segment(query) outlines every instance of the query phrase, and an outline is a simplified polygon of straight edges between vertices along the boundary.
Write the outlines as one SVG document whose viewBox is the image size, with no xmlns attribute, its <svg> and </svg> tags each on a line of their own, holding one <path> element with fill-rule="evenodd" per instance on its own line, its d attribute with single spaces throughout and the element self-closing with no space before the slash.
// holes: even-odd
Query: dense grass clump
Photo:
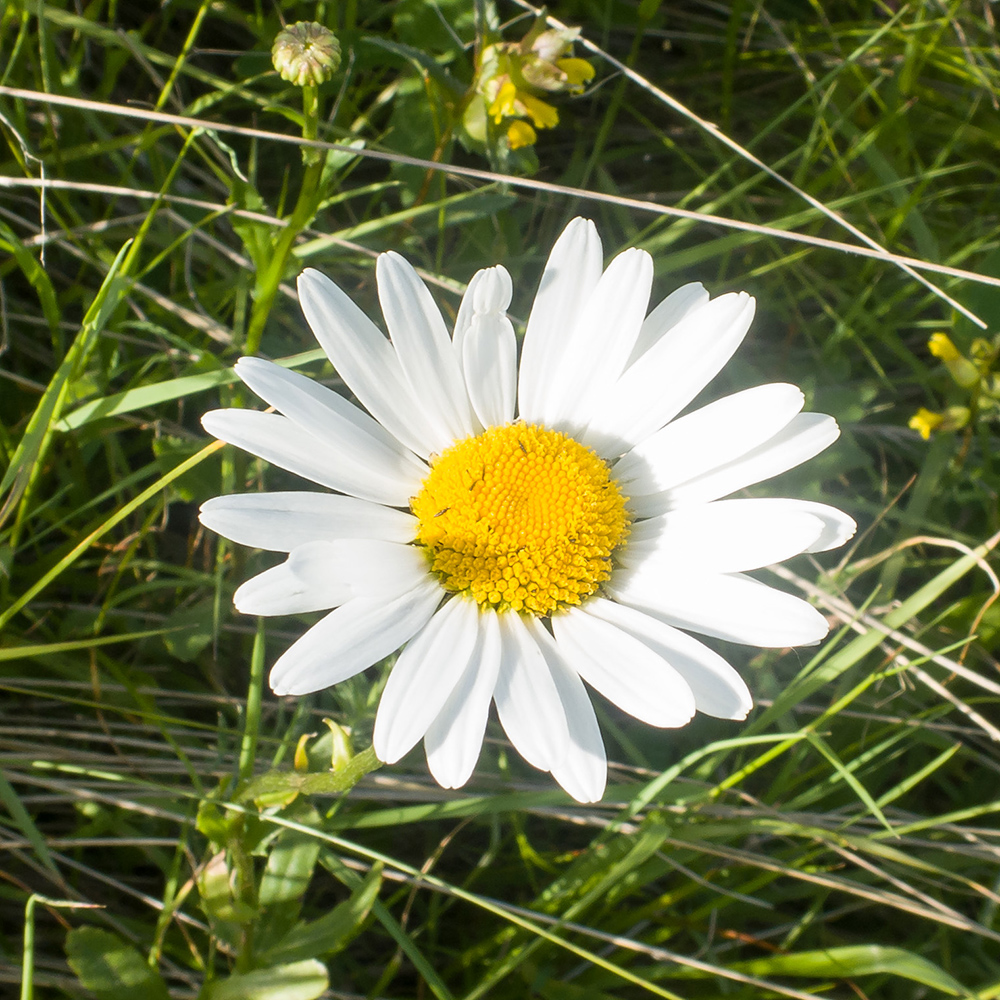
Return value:
<svg viewBox="0 0 1000 1000">
<path fill-rule="evenodd" d="M 847 997 L 1000 996 L 1000 722 L 997 417 L 1000 389 L 1000 61 L 994 4 L 981 0 L 563 2 L 551 12 L 582 31 L 571 52 L 594 69 L 543 95 L 559 121 L 492 115 L 487 46 L 523 39 L 538 13 L 520 0 L 121 4 L 13 1 L 0 6 L 0 958 L 0 993 L 33 998 L 374 998 Z M 274 558 L 225 543 L 199 526 L 198 504 L 225 491 L 294 488 L 294 478 L 207 439 L 198 419 L 209 408 L 250 403 L 231 370 L 238 356 L 258 353 L 341 387 L 301 317 L 293 280 L 306 265 L 323 270 L 375 317 L 374 257 L 395 248 L 422 270 L 450 319 L 473 272 L 502 261 L 515 280 L 511 317 L 525 320 L 546 253 L 570 217 L 593 217 L 609 255 L 634 244 L 654 255 L 656 298 L 689 280 L 757 296 L 758 315 L 749 337 L 711 396 L 764 382 L 792 381 L 845 431 L 837 445 L 766 492 L 836 503 L 862 528 L 847 549 L 780 568 L 781 585 L 812 600 L 834 624 L 824 645 L 788 651 L 725 648 L 758 701 L 746 724 L 699 717 L 682 731 L 653 731 L 596 699 L 613 769 L 602 803 L 580 807 L 511 751 L 494 719 L 475 778 L 459 793 L 439 789 L 419 752 L 381 771 L 367 748 L 386 664 L 316 696 L 278 700 L 259 685 L 266 666 L 305 629 L 307 618 L 253 620 L 232 610 L 234 588 Z M 301 88 L 273 70 L 270 49 L 283 24 L 315 20 L 336 32 L 343 60 Z"/>
</svg>

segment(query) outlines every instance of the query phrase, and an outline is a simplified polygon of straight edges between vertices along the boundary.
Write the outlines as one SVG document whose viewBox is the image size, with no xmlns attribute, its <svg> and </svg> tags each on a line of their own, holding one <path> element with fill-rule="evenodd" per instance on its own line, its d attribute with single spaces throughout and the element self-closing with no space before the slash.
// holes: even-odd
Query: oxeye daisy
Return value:
<svg viewBox="0 0 1000 1000">
<path fill-rule="evenodd" d="M 207 432 L 330 491 L 242 494 L 211 499 L 200 510 L 204 525 L 238 543 L 289 554 L 287 560 L 244 583 L 234 595 L 238 611 L 263 616 L 331 610 L 279 657 L 269 682 L 278 695 L 302 695 L 339 683 L 398 651 L 374 720 L 374 748 L 380 760 L 393 764 L 423 739 L 429 769 L 442 786 L 461 787 L 476 767 L 491 704 L 518 753 L 582 802 L 600 799 L 607 779 L 605 750 L 587 685 L 635 718 L 657 727 L 683 727 L 697 711 L 725 719 L 744 719 L 753 704 L 747 686 L 725 659 L 690 633 L 751 645 L 781 647 L 819 642 L 828 632 L 827 620 L 810 604 L 744 574 L 795 555 L 838 547 L 856 531 L 853 520 L 830 505 L 791 499 L 723 499 L 808 460 L 840 434 L 833 417 L 802 412 L 803 394 L 791 384 L 768 384 L 738 392 L 678 417 L 735 352 L 751 324 L 755 301 L 743 292 L 710 297 L 697 282 L 678 289 L 646 316 L 653 275 L 651 257 L 640 249 L 625 250 L 604 271 L 599 236 L 591 221 L 575 219 L 553 247 L 530 313 L 518 363 L 516 335 L 506 314 L 512 292 L 510 276 L 500 265 L 475 274 L 462 301 L 451 337 L 426 286 L 402 256 L 381 254 L 375 273 L 388 339 L 333 281 L 307 269 L 298 282 L 304 317 L 359 405 L 308 378 L 258 358 L 242 358 L 235 368 L 241 379 L 278 413 L 228 408 L 204 415 Z"/>
</svg>

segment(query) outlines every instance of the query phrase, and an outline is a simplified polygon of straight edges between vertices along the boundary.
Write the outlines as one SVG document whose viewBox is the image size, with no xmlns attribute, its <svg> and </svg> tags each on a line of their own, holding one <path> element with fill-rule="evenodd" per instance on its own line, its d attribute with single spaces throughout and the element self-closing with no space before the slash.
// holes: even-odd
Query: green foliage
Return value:
<svg viewBox="0 0 1000 1000">
<path fill-rule="evenodd" d="M 930 336 L 944 332 L 972 364 L 1000 332 L 999 60 L 988 6 L 955 2 L 561 3 L 552 11 L 616 61 L 576 44 L 598 73 L 584 93 L 559 95 L 559 127 L 540 130 L 534 147 L 507 152 L 471 94 L 485 43 L 523 39 L 535 16 L 509 2 L 179 3 L 148 5 L 12 1 L 0 7 L 0 828 L 6 852 L 0 902 L 0 978 L 14 984 L 28 962 L 23 1000 L 75 997 L 308 1000 L 322 996 L 493 998 L 852 996 L 1000 996 L 996 653 L 1000 640 L 994 548 L 1000 523 L 997 421 L 983 419 L 925 442 L 906 424 L 919 407 L 969 406 L 969 394 L 926 349 Z M 382 670 L 292 703 L 246 691 L 308 623 L 294 618 L 256 626 L 231 608 L 233 589 L 270 558 L 221 543 L 201 529 L 194 512 L 210 495 L 291 485 L 285 474 L 207 442 L 198 416 L 217 405 L 249 405 L 231 366 L 242 353 L 259 353 L 341 387 L 301 318 L 293 282 L 304 265 L 322 269 L 375 318 L 374 256 L 396 248 L 424 270 L 449 320 L 472 273 L 502 260 L 515 280 L 511 316 L 522 329 L 547 248 L 574 213 L 594 217 L 609 253 L 637 244 L 654 254 L 658 297 L 690 279 L 758 296 L 755 328 L 713 394 L 776 380 L 795 382 L 845 429 L 836 448 L 781 479 L 776 492 L 838 503 L 863 529 L 850 550 L 783 570 L 784 585 L 813 597 L 836 627 L 817 650 L 727 650 L 759 701 L 745 726 L 700 717 L 683 731 L 652 731 L 599 704 L 614 770 L 604 804 L 580 808 L 510 752 L 495 724 L 469 787 L 447 794 L 431 782 L 420 754 L 376 773 L 369 736 Z M 283 21 L 320 20 L 339 35 L 343 63 L 308 96 L 270 70 L 270 46 Z M 861 241 L 847 226 L 921 267 L 854 253 Z M 994 392 L 992 354 L 977 399 Z"/>
</svg>

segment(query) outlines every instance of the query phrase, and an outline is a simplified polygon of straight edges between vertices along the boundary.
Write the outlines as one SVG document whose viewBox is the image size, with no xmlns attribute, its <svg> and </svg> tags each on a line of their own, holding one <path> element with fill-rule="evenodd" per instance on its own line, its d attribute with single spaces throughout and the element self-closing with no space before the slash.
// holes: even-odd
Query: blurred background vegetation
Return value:
<svg viewBox="0 0 1000 1000">
<path fill-rule="evenodd" d="M 383 0 L 130 3 L 5 0 L 0 6 L 0 973 L 5 996 L 56 997 L 310 1000 L 316 997 L 515 998 L 1000 996 L 999 602 L 995 337 L 1000 330 L 1000 9 L 988 0 L 565 0 L 551 12 L 582 33 L 567 55 L 589 62 L 593 78 L 536 94 L 556 113 L 494 114 L 485 53 L 537 31 L 534 9 L 516 0 Z M 258 624 L 232 611 L 232 590 L 266 560 L 201 531 L 196 507 L 218 493 L 290 484 L 293 478 L 212 445 L 198 425 L 205 409 L 247 403 L 229 369 L 243 352 L 283 360 L 337 387 L 297 307 L 293 278 L 307 264 L 325 271 L 375 317 L 374 256 L 396 248 L 422 270 L 449 319 L 477 268 L 502 261 L 514 277 L 513 317 L 525 319 L 548 248 L 575 214 L 595 219 L 609 255 L 635 244 L 654 254 L 657 298 L 690 280 L 756 295 L 759 315 L 746 343 L 708 397 L 764 381 L 794 381 L 845 430 L 836 447 L 762 491 L 832 501 L 858 518 L 858 539 L 821 565 L 805 557 L 781 573 L 787 586 L 814 599 L 835 626 L 824 646 L 791 652 L 726 648 L 759 702 L 745 726 L 700 717 L 681 732 L 652 731 L 598 704 L 614 767 L 604 803 L 581 808 L 518 759 L 492 727 L 475 778 L 458 794 L 440 790 L 419 753 L 339 794 L 351 777 L 340 723 L 366 748 L 383 668 L 315 696 L 281 702 L 266 694 L 258 732 L 244 724 L 250 662 L 270 662 L 306 625 L 290 618 Z M 270 49 L 283 24 L 314 20 L 337 32 L 343 60 L 329 78 L 303 89 L 274 72 Z M 273 769 L 297 774 L 270 787 L 250 777 Z"/>
</svg>

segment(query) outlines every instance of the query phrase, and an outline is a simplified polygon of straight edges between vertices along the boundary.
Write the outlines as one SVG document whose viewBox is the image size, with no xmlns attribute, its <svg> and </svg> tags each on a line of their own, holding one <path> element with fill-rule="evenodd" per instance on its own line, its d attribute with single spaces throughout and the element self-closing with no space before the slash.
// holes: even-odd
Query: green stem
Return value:
<svg viewBox="0 0 1000 1000">
<path fill-rule="evenodd" d="M 244 718 L 244 727 L 242 736 L 238 769 L 238 782 L 241 786 L 252 777 L 256 756 L 262 705 L 265 655 L 265 631 L 263 619 L 259 619 L 251 659 L 251 669 Z"/>
<path fill-rule="evenodd" d="M 247 355 L 257 354 L 265 326 L 287 267 L 296 239 L 313 217 L 321 200 L 321 186 L 324 158 L 322 151 L 308 148 L 303 151 L 303 159 L 306 169 L 294 210 L 277 239 L 273 252 L 266 268 L 257 277 L 253 304 L 244 348 Z M 303 139 L 314 140 L 318 136 L 319 104 L 318 88 L 306 85 L 303 89 Z"/>
</svg>

